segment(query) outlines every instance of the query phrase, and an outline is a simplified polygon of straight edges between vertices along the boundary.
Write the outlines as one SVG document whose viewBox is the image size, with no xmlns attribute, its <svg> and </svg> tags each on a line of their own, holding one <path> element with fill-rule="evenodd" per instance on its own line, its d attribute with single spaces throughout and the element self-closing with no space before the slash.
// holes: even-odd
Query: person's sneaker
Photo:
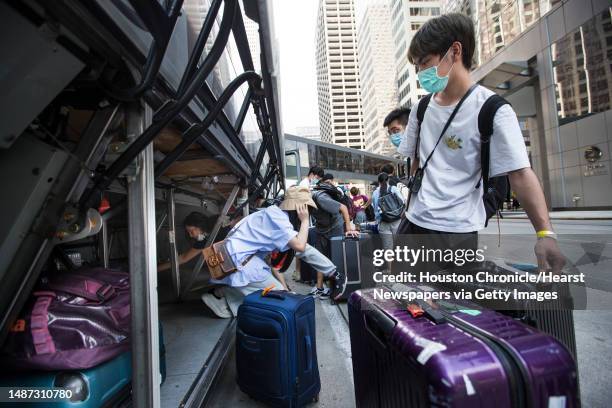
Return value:
<svg viewBox="0 0 612 408">
<path fill-rule="evenodd" d="M 201 297 L 202 300 L 214 314 L 221 318 L 230 318 L 233 316 L 231 310 L 230 310 L 224 297 L 218 297 L 211 293 L 204 293 Z"/>
<path fill-rule="evenodd" d="M 347 278 L 346 274 L 342 271 L 337 270 L 334 276 L 334 282 L 335 280 L 333 299 L 335 300 L 339 300 L 345 292 L 346 290 Z"/>
<path fill-rule="evenodd" d="M 314 298 L 324 299 L 328 299 L 330 295 L 330 291 L 328 288 L 322 289 L 316 288 L 316 291 L 313 293 L 312 294 Z"/>
<path fill-rule="evenodd" d="M 309 294 L 314 295 L 316 295 L 319 290 L 319 289 L 316 285 L 310 290 Z"/>
</svg>

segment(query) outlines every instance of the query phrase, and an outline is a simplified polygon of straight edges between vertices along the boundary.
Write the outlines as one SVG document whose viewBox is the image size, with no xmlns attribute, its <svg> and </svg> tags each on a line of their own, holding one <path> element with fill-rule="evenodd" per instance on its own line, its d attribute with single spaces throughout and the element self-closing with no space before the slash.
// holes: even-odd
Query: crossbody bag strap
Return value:
<svg viewBox="0 0 612 408">
<path fill-rule="evenodd" d="M 479 84 L 473 84 L 463 96 L 456 106 L 445 124 L 441 133 L 434 147 L 428 156 L 425 162 L 421 168 L 423 175 L 426 168 L 436 149 L 451 123 L 454 118 L 458 112 L 463 103 L 472 92 Z"/>
<path fill-rule="evenodd" d="M 249 216 L 245 217 L 230 230 L 224 240 L 225 241 L 230 237 L 230 236 L 234 234 L 241 225 L 245 220 Z M 247 256 L 240 264 L 241 267 L 245 266 L 257 253 L 253 253 L 253 254 Z M 225 245 L 225 242 L 224 241 L 224 245 Z"/>
<path fill-rule="evenodd" d="M 414 155 L 415 161 L 418 160 L 419 156 L 420 139 L 422 123 L 423 122 L 425 113 L 432 97 L 434 93 L 431 93 L 424 96 L 419 100 L 417 108 L 417 123 L 418 121 L 417 139 L 415 145 Z M 408 211 L 410 202 L 412 196 L 412 192 L 409 187 L 408 196 L 405 205 L 405 211 Z M 409 180 L 412 175 L 410 174 L 411 168 L 411 164 L 408 158 L 408 167 L 407 171 Z"/>
<path fill-rule="evenodd" d="M 463 103 L 472 92 L 479 84 L 473 84 L 466 92 L 458 103 L 448 119 L 434 147 L 428 156 L 424 164 L 420 168 L 424 175 L 425 168 L 427 167 L 428 163 L 441 140 Z M 433 95 L 434 94 L 429 94 L 420 99 L 417 111 L 418 129 L 416 146 L 415 147 L 415 160 L 418 159 L 418 154 L 420 143 L 422 123 L 424 119 L 424 115 L 426 110 Z M 410 188 L 405 207 L 407 212 L 408 210 L 412 195 L 412 191 Z M 407 172 L 411 172 L 409 168 Z"/>
</svg>

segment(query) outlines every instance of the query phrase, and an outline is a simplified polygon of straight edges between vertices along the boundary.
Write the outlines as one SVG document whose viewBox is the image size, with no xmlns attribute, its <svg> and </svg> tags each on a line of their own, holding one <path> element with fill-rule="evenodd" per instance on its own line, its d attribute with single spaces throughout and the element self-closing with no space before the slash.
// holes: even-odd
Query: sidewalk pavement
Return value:
<svg viewBox="0 0 612 408">
<path fill-rule="evenodd" d="M 549 212 L 550 218 L 553 220 L 612 220 L 612 211 L 579 211 L 555 211 Z M 527 219 L 527 214 L 523 211 L 502 211 L 502 215 L 504 219 Z"/>
</svg>

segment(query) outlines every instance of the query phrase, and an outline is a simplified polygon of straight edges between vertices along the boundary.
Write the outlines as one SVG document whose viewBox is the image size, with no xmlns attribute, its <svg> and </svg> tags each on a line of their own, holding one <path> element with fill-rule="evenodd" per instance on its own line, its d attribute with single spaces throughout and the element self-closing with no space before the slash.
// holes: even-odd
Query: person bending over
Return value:
<svg viewBox="0 0 612 408">
<path fill-rule="evenodd" d="M 273 275 L 270 267 L 264 258 L 273 251 L 285 252 L 290 249 L 296 252 L 295 256 L 310 264 L 319 272 L 335 280 L 334 298 L 339 298 L 344 293 L 346 282 L 346 274 L 338 272 L 334 264 L 313 247 L 307 244 L 309 221 L 309 207 L 316 208 L 308 189 L 303 187 L 292 187 L 287 190 L 284 200 L 279 206 L 273 205 L 249 215 L 239 222 L 228 234 L 225 245 L 235 265 L 239 265 L 237 271 L 220 280 L 211 279 L 212 283 L 225 284 L 224 297 L 208 296 L 205 302 L 212 309 L 226 309 L 235 316 L 245 296 L 260 289 L 271 287 L 275 290 L 284 290 L 283 285 Z"/>
<path fill-rule="evenodd" d="M 182 253 L 178 257 L 178 263 L 181 265 L 188 262 L 200 254 L 205 245 L 208 235 L 205 231 L 210 231 L 213 229 L 216 219 L 215 217 L 207 216 L 198 212 L 193 212 L 185 217 L 183 224 L 190 246 L 188 250 Z M 215 242 L 222 240 L 227 234 L 231 228 L 230 226 L 220 228 Z M 159 264 L 157 268 L 158 272 L 162 272 L 171 268 L 171 262 L 165 262 Z"/>
<path fill-rule="evenodd" d="M 345 235 L 354 236 L 359 234 L 353 227 L 350 220 L 349 207 L 343 203 L 344 194 L 340 192 L 333 183 L 333 175 L 327 173 L 313 191 L 312 198 L 316 204 L 315 210 L 313 210 L 313 217 L 315 221 L 315 227 L 317 234 L 316 248 L 326 257 L 331 257 L 331 238 Z M 324 280 L 323 274 L 317 269 L 317 283 L 312 289 L 310 293 L 319 298 L 326 298 L 330 296 L 330 290 L 325 288 L 323 284 Z"/>
</svg>

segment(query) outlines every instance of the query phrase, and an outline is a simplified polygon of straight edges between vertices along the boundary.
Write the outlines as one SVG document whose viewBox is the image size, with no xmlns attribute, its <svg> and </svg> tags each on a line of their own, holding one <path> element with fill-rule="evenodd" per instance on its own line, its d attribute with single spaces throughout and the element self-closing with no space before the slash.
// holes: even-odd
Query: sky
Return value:
<svg viewBox="0 0 612 408">
<path fill-rule="evenodd" d="M 279 48 L 281 92 L 281 109 L 284 132 L 295 133 L 295 129 L 301 127 L 319 127 L 315 55 L 315 46 L 316 22 L 319 0 L 274 0 L 274 19 L 276 36 Z M 356 0 L 355 2 L 357 21 L 366 0 Z"/>
<path fill-rule="evenodd" d="M 279 48 L 280 75 L 281 89 L 281 108 L 284 132 L 293 133 L 297 127 L 307 127 L 318 126 L 318 111 L 315 54 L 315 35 L 318 0 L 274 0 L 274 16 L 275 30 Z"/>
</svg>

